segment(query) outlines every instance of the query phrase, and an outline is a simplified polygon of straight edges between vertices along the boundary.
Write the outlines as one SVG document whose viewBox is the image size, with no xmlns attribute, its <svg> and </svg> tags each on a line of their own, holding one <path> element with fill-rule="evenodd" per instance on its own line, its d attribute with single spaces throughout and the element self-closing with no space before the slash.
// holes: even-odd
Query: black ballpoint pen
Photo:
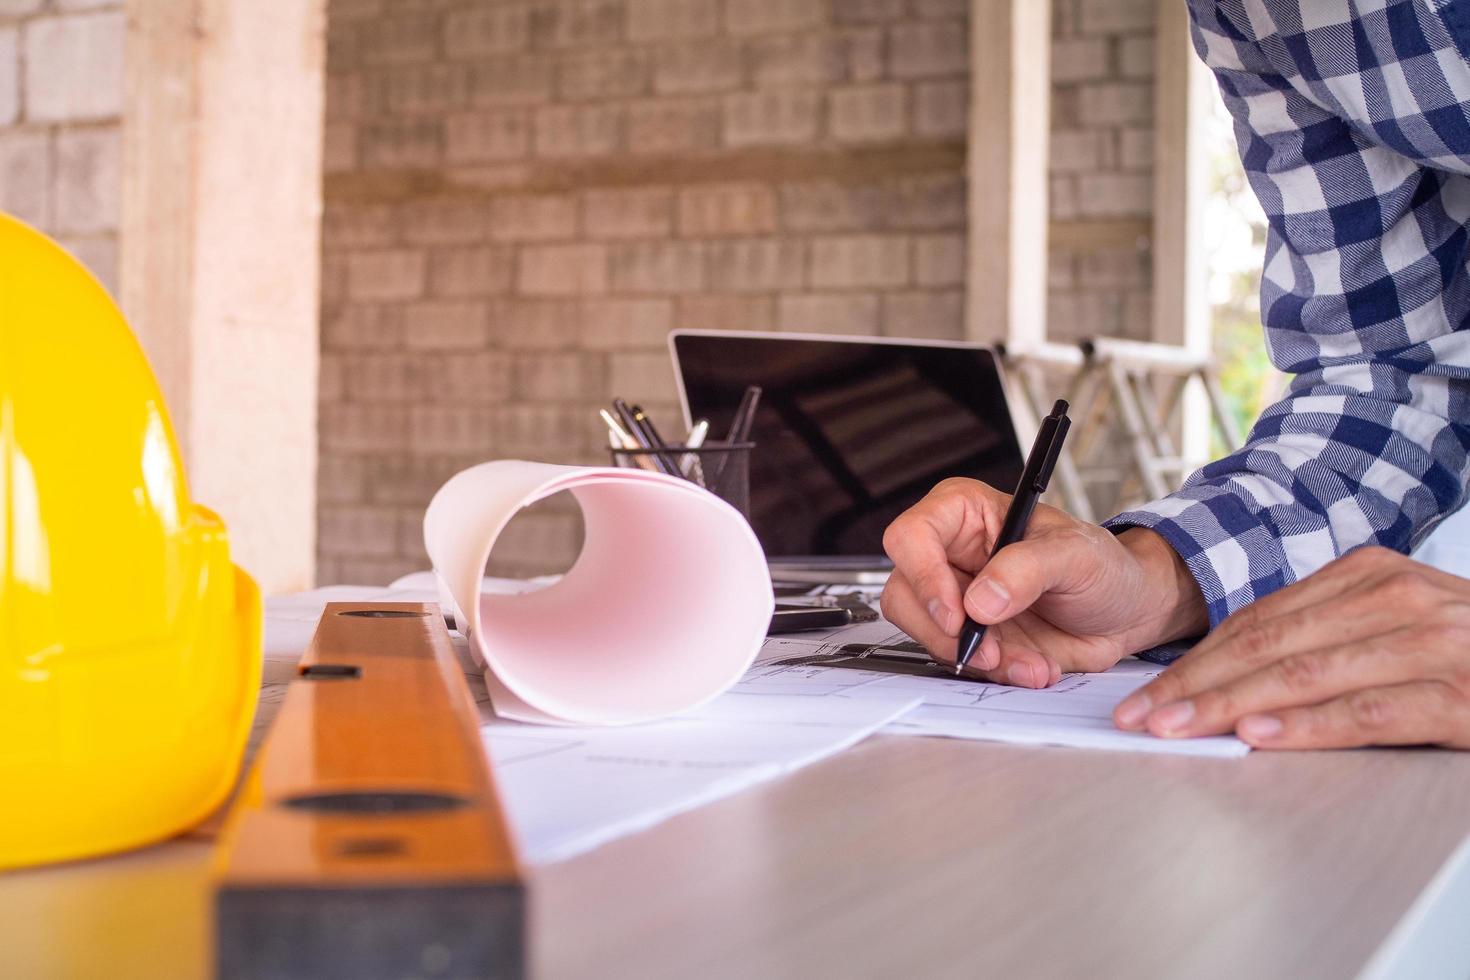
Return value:
<svg viewBox="0 0 1470 980">
<path fill-rule="evenodd" d="M 1022 475 L 1005 516 L 1001 531 L 990 553 L 991 558 L 1002 548 L 1022 539 L 1038 499 L 1046 489 L 1070 424 L 1067 414 L 1068 404 L 1065 400 L 1057 400 L 1050 415 L 1042 420 L 1037 436 L 1025 463 Z M 988 627 L 974 621 L 967 613 L 958 640 L 955 674 L 960 674 L 979 647 Z"/>
</svg>

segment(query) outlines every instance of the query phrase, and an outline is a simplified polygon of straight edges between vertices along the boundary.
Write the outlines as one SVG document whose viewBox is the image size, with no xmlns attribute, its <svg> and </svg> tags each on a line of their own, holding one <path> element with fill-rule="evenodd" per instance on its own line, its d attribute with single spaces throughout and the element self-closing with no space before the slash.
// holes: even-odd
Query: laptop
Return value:
<svg viewBox="0 0 1470 980">
<path fill-rule="evenodd" d="M 881 582 L 892 567 L 881 546 L 887 525 L 946 477 L 971 477 L 1008 490 L 1019 480 L 1024 460 L 1007 404 L 997 355 L 987 347 L 969 343 L 796 334 L 681 330 L 671 333 L 669 342 L 686 423 L 707 418 L 712 442 L 724 438 L 746 386 L 754 384 L 763 389 L 751 434 L 750 519 L 777 581 Z"/>
</svg>

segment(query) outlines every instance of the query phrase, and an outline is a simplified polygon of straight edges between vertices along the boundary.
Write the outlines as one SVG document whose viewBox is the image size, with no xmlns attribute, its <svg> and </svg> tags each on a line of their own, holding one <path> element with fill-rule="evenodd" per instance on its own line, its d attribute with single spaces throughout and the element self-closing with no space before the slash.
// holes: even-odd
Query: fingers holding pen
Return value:
<svg viewBox="0 0 1470 980">
<path fill-rule="evenodd" d="M 1027 645 L 1021 635 L 1007 636 L 1001 629 L 989 630 L 963 675 L 969 678 L 1030 688 L 1046 687 L 1059 680 L 1062 667 L 1053 659 Z M 881 598 L 881 607 L 885 617 L 925 647 L 937 662 L 951 669 L 955 663 L 958 623 L 948 632 L 933 621 L 915 589 L 902 572 L 895 571 L 891 576 Z"/>
</svg>

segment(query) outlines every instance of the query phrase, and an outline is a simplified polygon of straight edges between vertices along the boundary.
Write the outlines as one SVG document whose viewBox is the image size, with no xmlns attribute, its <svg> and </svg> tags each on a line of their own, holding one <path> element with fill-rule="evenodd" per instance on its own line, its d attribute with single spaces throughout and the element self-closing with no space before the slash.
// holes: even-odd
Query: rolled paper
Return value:
<svg viewBox="0 0 1470 980">
<path fill-rule="evenodd" d="M 652 720 L 683 712 L 723 693 L 744 673 L 758 653 L 774 608 L 773 590 L 762 549 L 745 519 L 725 501 L 683 479 L 637 469 L 587 468 L 508 460 L 483 463 L 456 474 L 433 497 L 424 520 L 425 543 L 445 602 L 484 675 L 495 712 L 502 717 L 539 723 L 622 725 Z M 549 587 L 519 595 L 481 595 L 480 582 L 497 538 L 519 510 L 563 490 L 571 492 L 583 514 L 585 533 L 581 553 L 564 576 Z"/>
</svg>

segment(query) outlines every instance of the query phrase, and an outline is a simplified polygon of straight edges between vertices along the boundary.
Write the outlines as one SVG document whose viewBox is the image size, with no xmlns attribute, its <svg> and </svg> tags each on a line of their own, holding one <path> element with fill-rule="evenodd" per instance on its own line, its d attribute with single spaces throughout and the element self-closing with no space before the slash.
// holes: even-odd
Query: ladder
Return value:
<svg viewBox="0 0 1470 980">
<path fill-rule="evenodd" d="M 1095 521 L 1091 490 L 1112 486 L 1112 514 L 1175 490 L 1201 461 L 1185 459 L 1176 446 L 1186 389 L 1193 379 L 1201 383 L 1215 428 L 1229 452 L 1239 449 L 1243 441 L 1227 409 L 1213 360 L 1176 346 L 1111 338 L 1093 338 L 1074 345 L 1043 343 L 1018 348 L 999 345 L 1017 426 L 1024 436 L 1034 433 L 1051 400 L 1047 392 L 1061 389 L 1071 405 L 1072 435 L 1058 461 L 1055 484 L 1066 510 L 1082 520 Z M 1113 449 L 1122 441 L 1122 461 Z"/>
</svg>

